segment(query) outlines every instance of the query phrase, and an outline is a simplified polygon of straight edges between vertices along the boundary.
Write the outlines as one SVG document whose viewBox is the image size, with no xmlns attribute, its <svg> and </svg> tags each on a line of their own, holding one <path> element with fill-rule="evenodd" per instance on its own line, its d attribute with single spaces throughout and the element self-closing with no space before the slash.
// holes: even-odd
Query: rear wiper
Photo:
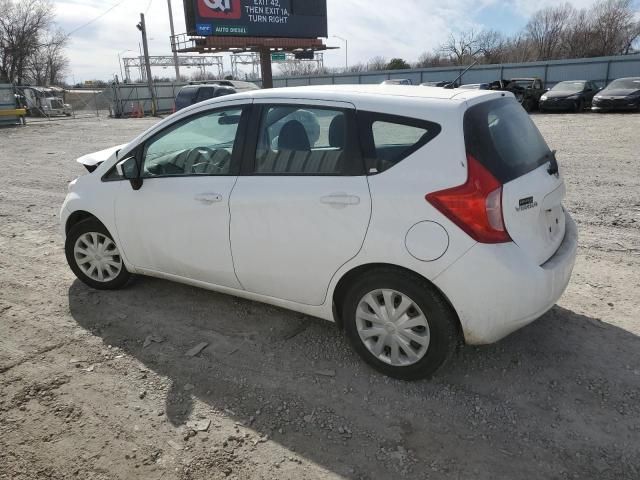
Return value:
<svg viewBox="0 0 640 480">
<path fill-rule="evenodd" d="M 548 171 L 549 175 L 557 175 L 559 172 L 559 167 L 556 156 L 556 150 L 553 150 L 546 154 L 544 158 L 550 158 L 550 165 L 547 171 Z"/>
</svg>

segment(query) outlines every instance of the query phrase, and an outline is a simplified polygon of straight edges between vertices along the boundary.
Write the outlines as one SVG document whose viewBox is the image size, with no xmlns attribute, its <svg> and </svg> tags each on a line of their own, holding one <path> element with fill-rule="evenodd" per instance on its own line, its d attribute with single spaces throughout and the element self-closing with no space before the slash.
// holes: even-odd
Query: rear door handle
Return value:
<svg viewBox="0 0 640 480">
<path fill-rule="evenodd" d="M 361 201 L 360 197 L 343 193 L 337 193 L 321 197 L 321 203 L 327 205 L 337 208 L 344 208 L 350 206 L 359 205 Z"/>
<path fill-rule="evenodd" d="M 222 195 L 215 193 L 202 193 L 195 196 L 195 200 L 206 205 L 210 205 L 212 204 L 221 202 L 223 199 Z"/>
</svg>

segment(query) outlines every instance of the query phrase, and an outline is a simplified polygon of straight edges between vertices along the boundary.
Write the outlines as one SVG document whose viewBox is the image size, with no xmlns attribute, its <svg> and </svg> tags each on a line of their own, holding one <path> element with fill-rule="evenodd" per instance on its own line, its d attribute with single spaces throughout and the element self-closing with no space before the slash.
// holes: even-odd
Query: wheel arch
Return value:
<svg viewBox="0 0 640 480">
<path fill-rule="evenodd" d="M 409 276 L 420 279 L 428 284 L 433 290 L 449 307 L 454 314 L 456 319 L 456 327 L 460 338 L 464 338 L 462 326 L 459 316 L 456 309 L 446 295 L 435 284 L 425 277 L 407 268 L 393 264 L 381 263 L 368 263 L 353 268 L 344 274 L 337 283 L 333 291 L 332 300 L 333 317 L 337 326 L 342 330 L 344 326 L 342 317 L 341 306 L 349 287 L 355 279 L 374 270 L 389 269 L 397 271 Z"/>
<path fill-rule="evenodd" d="M 71 229 L 76 225 L 84 221 L 91 219 L 95 220 L 99 222 L 106 228 L 105 224 L 98 217 L 91 213 L 87 211 L 81 210 L 77 210 L 70 214 L 68 218 L 65 225 L 65 234 L 68 235 Z"/>
</svg>

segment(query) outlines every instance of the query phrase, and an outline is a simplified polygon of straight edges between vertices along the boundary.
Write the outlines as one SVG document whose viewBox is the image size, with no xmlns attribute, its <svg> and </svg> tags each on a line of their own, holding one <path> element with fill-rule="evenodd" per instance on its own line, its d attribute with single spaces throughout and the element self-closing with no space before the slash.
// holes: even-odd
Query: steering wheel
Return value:
<svg viewBox="0 0 640 480">
<path fill-rule="evenodd" d="M 230 156 L 226 150 L 222 150 L 225 154 L 226 155 L 217 155 L 221 151 L 220 149 L 213 149 L 206 146 L 203 146 L 192 149 L 189 153 L 185 161 L 185 167 L 188 167 L 189 172 L 184 173 L 197 173 L 198 167 L 203 167 L 207 170 L 212 169 L 218 170 L 218 172 L 222 172 L 229 160 Z M 213 161 L 217 156 L 222 157 L 216 162 Z"/>
</svg>

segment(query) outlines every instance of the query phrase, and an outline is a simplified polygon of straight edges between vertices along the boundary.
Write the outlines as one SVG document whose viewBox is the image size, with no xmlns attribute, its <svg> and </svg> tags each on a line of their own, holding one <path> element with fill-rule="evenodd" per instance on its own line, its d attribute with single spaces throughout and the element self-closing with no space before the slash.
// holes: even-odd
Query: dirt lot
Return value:
<svg viewBox="0 0 640 480">
<path fill-rule="evenodd" d="M 343 337 L 331 324 L 274 308 L 160 280 L 140 278 L 126 290 L 114 293 L 93 292 L 76 280 L 65 263 L 57 216 L 68 182 L 84 172 L 73 160 L 82 154 L 129 140 L 154 120 L 76 120 L 0 130 L 0 479 L 6 479 L 295 479 L 640 479 L 640 115 L 584 115 L 537 115 L 533 117 L 558 155 L 568 183 L 567 206 L 578 222 L 582 241 L 573 279 L 559 305 L 535 323 L 493 346 L 463 349 L 435 380 L 409 384 L 391 380 L 372 372 L 352 353 Z M 202 341 L 210 344 L 198 358 L 185 357 L 185 352 Z"/>
</svg>

